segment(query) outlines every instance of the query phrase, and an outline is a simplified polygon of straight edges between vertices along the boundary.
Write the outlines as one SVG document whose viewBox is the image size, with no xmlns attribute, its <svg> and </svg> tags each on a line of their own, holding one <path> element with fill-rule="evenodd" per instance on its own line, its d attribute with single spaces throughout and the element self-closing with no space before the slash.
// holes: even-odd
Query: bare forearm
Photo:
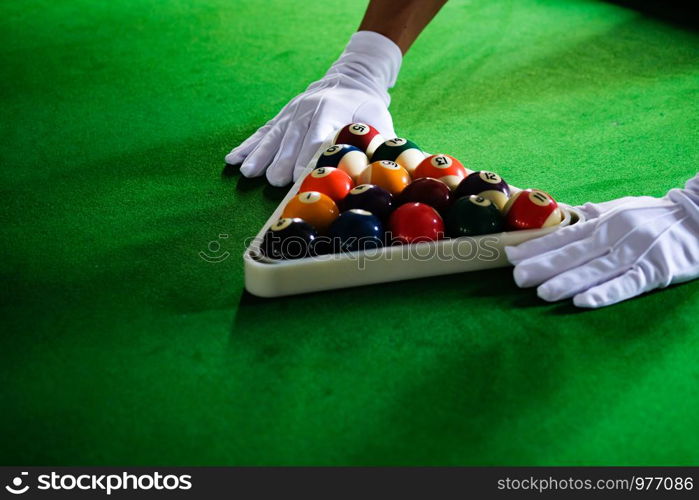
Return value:
<svg viewBox="0 0 699 500">
<path fill-rule="evenodd" d="M 448 0 L 371 0 L 358 30 L 373 31 L 382 34 L 397 44 L 404 55 L 418 36 L 446 2 Z"/>
</svg>

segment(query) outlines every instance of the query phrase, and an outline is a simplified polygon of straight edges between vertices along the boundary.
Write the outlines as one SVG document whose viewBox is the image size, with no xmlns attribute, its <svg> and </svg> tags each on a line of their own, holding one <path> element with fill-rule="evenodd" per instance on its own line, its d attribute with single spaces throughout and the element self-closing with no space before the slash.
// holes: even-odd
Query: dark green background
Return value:
<svg viewBox="0 0 699 500">
<path fill-rule="evenodd" d="M 222 175 L 223 156 L 330 66 L 361 18 L 364 1 L 117 0 L 113 2 L 6 0 L 0 6 L 2 246 L 1 277 L 0 458 L 4 464 L 699 464 L 699 282 L 682 285 L 599 311 L 578 311 L 568 304 L 543 304 L 532 290 L 516 289 L 506 269 L 273 300 L 256 299 L 243 292 L 242 242 L 255 234 L 284 194 L 259 180 Z M 451 1 L 406 56 L 391 108 L 398 131 L 428 149 L 450 152 L 472 167 L 494 169 L 517 186 L 542 188 L 571 204 L 642 194 L 661 195 L 696 173 L 699 156 L 699 38 L 695 32 L 609 4 L 590 1 Z M 229 258 L 218 264 L 207 263 L 197 255 L 218 237 Z"/>
</svg>

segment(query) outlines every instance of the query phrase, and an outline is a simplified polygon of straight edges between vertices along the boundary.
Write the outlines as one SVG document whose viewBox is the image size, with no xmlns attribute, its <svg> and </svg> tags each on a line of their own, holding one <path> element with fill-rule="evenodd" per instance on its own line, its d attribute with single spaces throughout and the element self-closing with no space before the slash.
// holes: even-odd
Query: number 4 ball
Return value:
<svg viewBox="0 0 699 500">
<path fill-rule="evenodd" d="M 504 209 L 507 227 L 514 230 L 535 229 L 554 226 L 560 223 L 562 219 L 562 213 L 556 201 L 548 194 L 539 190 L 527 189 L 516 193 L 510 198 Z"/>
<path fill-rule="evenodd" d="M 381 135 L 378 130 L 370 125 L 363 123 L 353 123 L 345 126 L 339 131 L 334 141 L 335 144 L 348 144 L 357 147 L 365 152 L 370 159 L 379 145 L 383 143 L 385 139 Z"/>
<path fill-rule="evenodd" d="M 441 154 L 428 156 L 418 165 L 413 174 L 414 179 L 426 177 L 431 177 L 439 180 L 445 183 L 450 189 L 454 190 L 461 181 L 470 173 L 459 160 L 449 155 Z"/>
</svg>

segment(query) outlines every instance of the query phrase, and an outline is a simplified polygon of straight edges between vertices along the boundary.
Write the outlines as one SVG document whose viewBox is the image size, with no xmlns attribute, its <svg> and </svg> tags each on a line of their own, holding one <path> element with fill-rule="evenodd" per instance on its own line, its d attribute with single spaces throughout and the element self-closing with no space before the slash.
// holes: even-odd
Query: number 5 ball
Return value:
<svg viewBox="0 0 699 500">
<path fill-rule="evenodd" d="M 413 174 L 414 179 L 426 177 L 431 177 L 439 180 L 445 183 L 450 189 L 454 190 L 461 181 L 470 173 L 459 160 L 449 155 L 441 154 L 428 156 L 418 165 Z"/>
<path fill-rule="evenodd" d="M 554 226 L 560 223 L 562 219 L 562 213 L 556 201 L 548 194 L 540 190 L 526 189 L 514 194 L 507 203 L 504 210 L 506 218 L 507 228 L 515 230 L 544 228 Z"/>
<path fill-rule="evenodd" d="M 345 126 L 339 131 L 334 141 L 335 144 L 348 144 L 357 147 L 365 152 L 370 159 L 379 145 L 383 143 L 385 139 L 381 135 L 378 130 L 370 125 L 363 123 L 353 123 Z"/>
<path fill-rule="evenodd" d="M 319 232 L 325 232 L 333 221 L 338 217 L 339 213 L 338 207 L 332 199 L 326 195 L 315 191 L 311 191 L 300 193 L 291 199 L 286 206 L 282 214 L 282 218 L 301 218 L 310 224 Z"/>
</svg>

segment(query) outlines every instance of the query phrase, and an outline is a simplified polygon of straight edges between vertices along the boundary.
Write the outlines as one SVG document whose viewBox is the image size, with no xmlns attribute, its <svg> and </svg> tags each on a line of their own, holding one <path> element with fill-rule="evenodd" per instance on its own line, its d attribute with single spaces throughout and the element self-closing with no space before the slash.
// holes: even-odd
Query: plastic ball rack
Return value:
<svg viewBox="0 0 699 500">
<path fill-rule="evenodd" d="M 305 175 L 313 169 L 321 153 L 332 143 L 329 139 L 315 154 L 304 173 L 294 185 L 248 247 L 243 256 L 245 276 L 245 287 L 251 294 L 261 297 L 276 297 L 395 281 L 503 267 L 510 265 L 504 251 L 504 247 L 521 243 L 583 220 L 583 215 L 567 205 L 559 202 L 563 217 L 559 225 L 548 228 L 505 232 L 472 237 L 449 238 L 436 241 L 384 247 L 376 249 L 325 255 L 289 260 L 276 260 L 265 257 L 260 250 L 260 244 L 269 227 L 279 219 L 286 204 L 298 192 Z M 510 186 L 515 193 L 517 188 Z"/>
</svg>

